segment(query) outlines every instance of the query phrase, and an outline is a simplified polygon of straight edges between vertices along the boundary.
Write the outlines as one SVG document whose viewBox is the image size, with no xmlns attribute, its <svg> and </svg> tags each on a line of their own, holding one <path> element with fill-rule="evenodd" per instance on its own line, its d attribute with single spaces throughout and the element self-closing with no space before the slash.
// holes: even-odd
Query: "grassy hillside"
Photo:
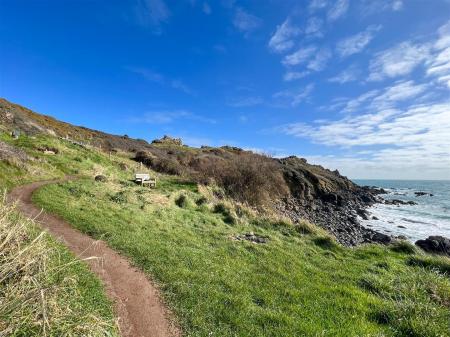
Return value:
<svg viewBox="0 0 450 337">
<path fill-rule="evenodd" d="M 402 243 L 389 247 L 371 245 L 354 249 L 343 248 L 312 226 L 294 227 L 287 222 L 262 219 L 245 212 L 235 212 L 233 207 L 217 199 L 207 199 L 192 185 L 163 179 L 156 191 L 136 186 L 123 179 L 112 179 L 107 183 L 94 182 L 90 179 L 47 186 L 35 195 L 35 201 L 45 208 L 62 216 L 83 232 L 106 241 L 114 248 L 131 258 L 134 263 L 159 282 L 170 305 L 176 313 L 187 336 L 449 336 L 450 279 L 444 273 L 449 264 L 448 259 L 427 258 L 433 260 L 427 268 L 423 268 L 422 257 L 410 244 Z M 235 238 L 251 232 L 267 239 L 266 243 L 259 244 Z M 443 263 L 443 268 L 432 270 L 438 262 Z"/>
<path fill-rule="evenodd" d="M 118 336 L 110 302 L 106 299 L 102 286 L 86 266 L 69 253 L 67 249 L 39 230 L 32 221 L 24 219 L 18 215 L 12 207 L 7 206 L 0 200 L 0 336 Z"/>
<path fill-rule="evenodd" d="M 92 147 L 83 147 L 49 135 L 23 136 L 16 141 L 4 132 L 0 139 L 23 155 L 1 159 L 0 186 L 9 187 L 29 181 L 73 175 L 79 180 L 44 187 L 33 196 L 36 203 L 61 216 L 85 233 L 104 240 L 113 248 L 127 256 L 161 286 L 165 299 L 176 314 L 186 336 L 449 336 L 450 296 L 449 259 L 424 255 L 407 243 L 399 243 L 389 246 L 369 245 L 353 249 L 343 248 L 321 230 L 304 222 L 295 226 L 288 221 L 275 218 L 262 218 L 255 210 L 228 199 L 223 189 L 213 185 L 205 187 L 180 176 L 150 173 L 158 177 L 157 189 L 142 188 L 131 181 L 138 165 L 130 159 L 134 154 L 119 151 L 110 155 Z M 97 283 L 79 283 L 80 295 L 74 295 L 84 313 L 94 308 L 82 298 L 83 294 L 100 294 Z M 94 177 L 101 174 L 106 176 L 107 182 L 95 182 Z M 105 306 L 100 316 L 110 320 Z M 56 154 L 44 154 L 45 149 L 52 150 Z M 19 324 L 18 330 L 27 328 Z"/>
</svg>

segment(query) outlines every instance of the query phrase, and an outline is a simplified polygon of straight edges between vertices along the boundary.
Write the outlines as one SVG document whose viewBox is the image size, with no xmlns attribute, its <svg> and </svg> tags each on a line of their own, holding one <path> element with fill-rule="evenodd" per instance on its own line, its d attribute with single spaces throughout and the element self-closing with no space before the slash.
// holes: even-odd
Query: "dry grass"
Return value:
<svg viewBox="0 0 450 337">
<path fill-rule="evenodd" d="M 31 220 L 24 219 L 15 212 L 13 207 L 6 205 L 4 196 L 0 201 L 0 336 L 109 336 L 116 335 L 116 328 L 111 316 L 110 304 L 103 295 L 101 286 L 85 266 L 75 259 L 62 247 L 49 238 L 45 232 L 39 231 Z"/>
</svg>

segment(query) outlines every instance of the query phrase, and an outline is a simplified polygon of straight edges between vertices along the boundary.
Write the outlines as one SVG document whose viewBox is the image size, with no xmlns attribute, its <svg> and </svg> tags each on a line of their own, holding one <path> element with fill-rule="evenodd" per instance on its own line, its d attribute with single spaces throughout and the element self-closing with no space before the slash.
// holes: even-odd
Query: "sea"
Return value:
<svg viewBox="0 0 450 337">
<path fill-rule="evenodd" d="M 362 186 L 366 185 L 383 188 L 389 193 L 381 197 L 388 199 L 398 199 L 406 201 L 414 201 L 418 205 L 399 205 L 401 206 L 378 204 L 368 209 L 371 214 L 368 220 L 361 220 L 362 225 L 390 235 L 398 236 L 402 235 L 412 242 L 426 238 L 431 235 L 439 235 L 450 238 L 450 181 L 431 181 L 389 180 L 354 180 L 354 182 Z M 418 196 L 414 192 L 425 192 L 429 195 Z M 378 218 L 378 220 L 372 219 L 372 217 Z"/>
</svg>

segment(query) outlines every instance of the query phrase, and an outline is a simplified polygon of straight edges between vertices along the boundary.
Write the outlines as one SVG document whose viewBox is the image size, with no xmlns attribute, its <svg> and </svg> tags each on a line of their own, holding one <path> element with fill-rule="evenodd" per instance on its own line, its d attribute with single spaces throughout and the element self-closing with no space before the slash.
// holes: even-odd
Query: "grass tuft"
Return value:
<svg viewBox="0 0 450 337">
<path fill-rule="evenodd" d="M 396 241 L 390 245 L 390 249 L 395 252 L 406 254 L 413 254 L 417 253 L 417 250 L 415 246 L 409 242 L 405 240 L 400 240 Z"/>
<path fill-rule="evenodd" d="M 99 282 L 83 264 L 73 258 L 67 250 L 52 240 L 43 232 L 39 231 L 31 220 L 24 219 L 17 214 L 11 206 L 6 206 L 3 198 L 0 203 L 0 336 L 117 336 L 117 329 L 112 317 L 111 305 L 104 295 L 103 290 Z"/>
</svg>

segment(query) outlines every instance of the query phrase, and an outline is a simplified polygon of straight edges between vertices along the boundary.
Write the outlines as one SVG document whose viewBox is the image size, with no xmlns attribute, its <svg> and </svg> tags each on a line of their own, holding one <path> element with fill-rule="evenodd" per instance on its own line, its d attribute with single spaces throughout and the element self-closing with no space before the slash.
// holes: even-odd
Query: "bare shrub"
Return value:
<svg viewBox="0 0 450 337">
<path fill-rule="evenodd" d="M 280 167 L 271 158 L 247 152 L 238 155 L 234 155 L 229 158 L 225 159 L 218 157 L 205 157 L 197 159 L 193 165 L 193 167 L 197 172 L 196 178 L 199 183 L 207 184 L 213 182 L 224 189 L 229 196 L 241 202 L 247 203 L 253 206 L 263 206 L 278 197 L 284 196 L 288 193 L 288 189 L 283 177 Z"/>
</svg>

